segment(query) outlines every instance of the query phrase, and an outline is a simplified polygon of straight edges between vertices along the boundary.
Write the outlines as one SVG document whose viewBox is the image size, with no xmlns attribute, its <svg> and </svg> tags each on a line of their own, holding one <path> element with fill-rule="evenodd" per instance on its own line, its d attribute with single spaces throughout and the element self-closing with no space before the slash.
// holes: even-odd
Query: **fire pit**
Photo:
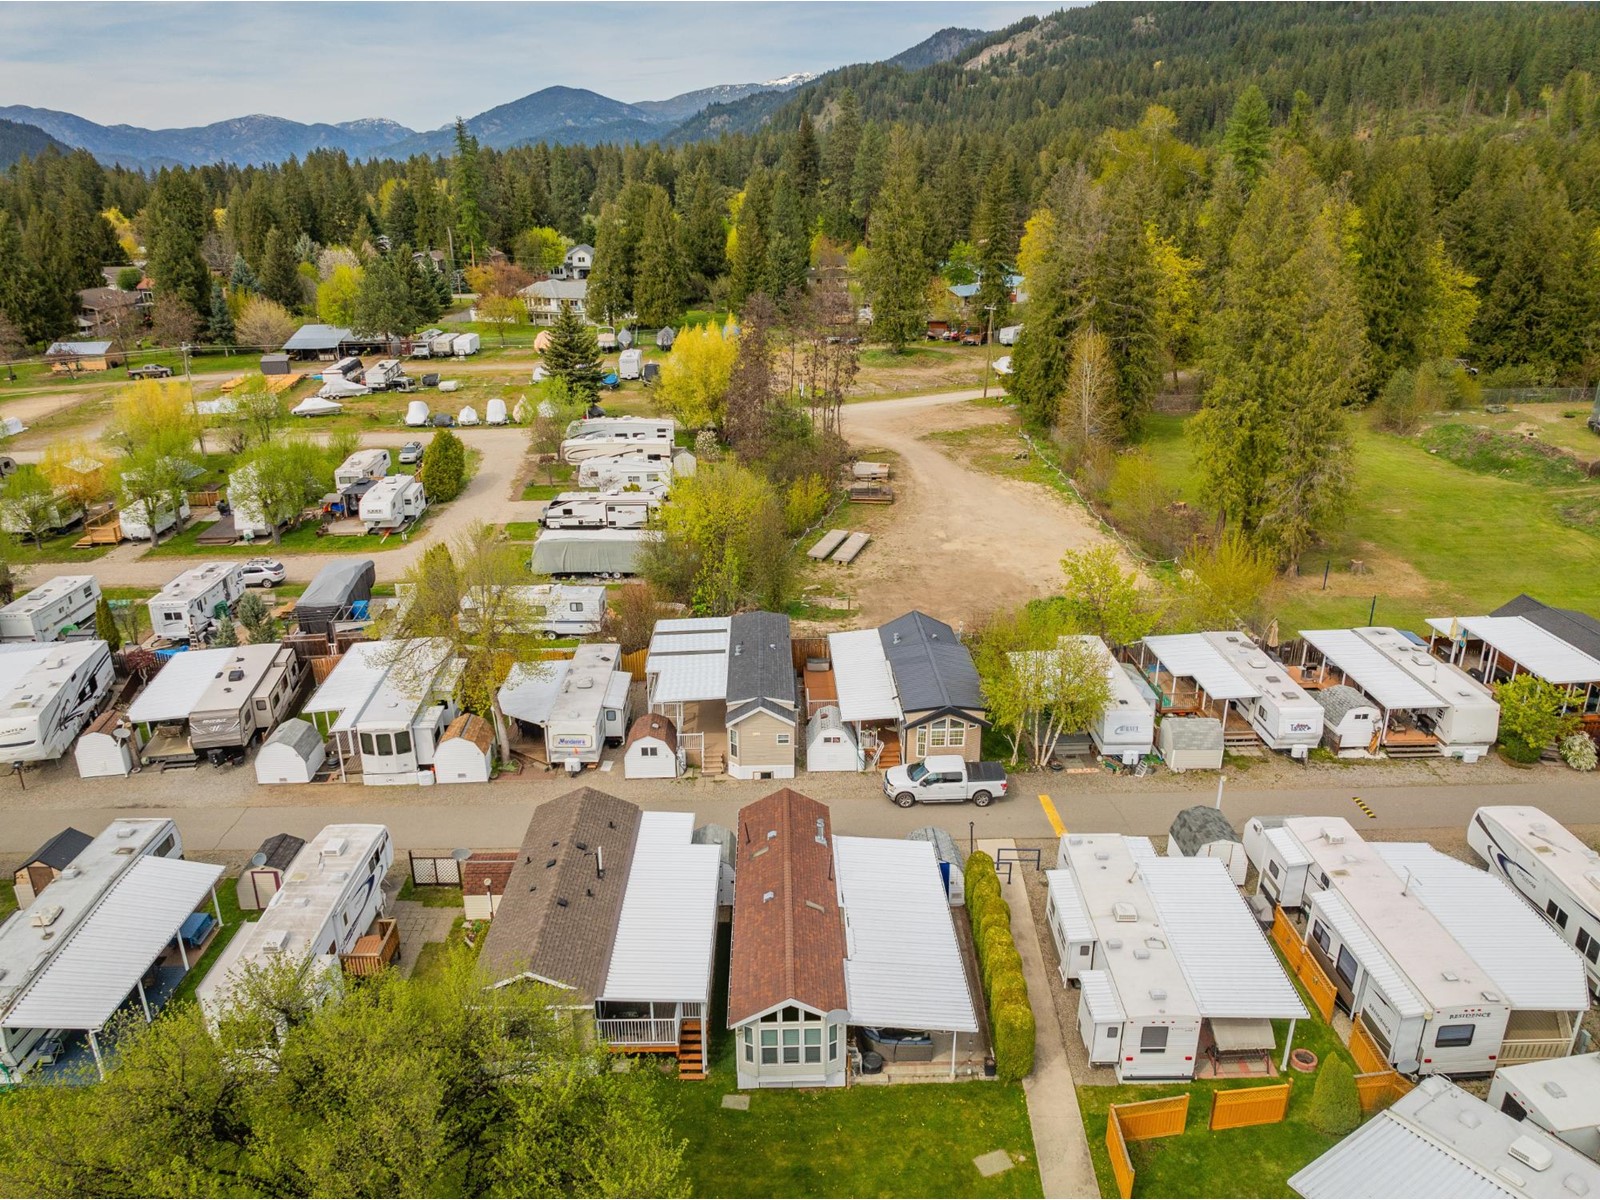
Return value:
<svg viewBox="0 0 1600 1200">
<path fill-rule="evenodd" d="M 1302 1073 L 1309 1073 L 1315 1070 L 1318 1064 L 1318 1056 L 1313 1052 L 1304 1048 L 1297 1048 L 1291 1052 L 1289 1061 L 1292 1069 Z"/>
</svg>

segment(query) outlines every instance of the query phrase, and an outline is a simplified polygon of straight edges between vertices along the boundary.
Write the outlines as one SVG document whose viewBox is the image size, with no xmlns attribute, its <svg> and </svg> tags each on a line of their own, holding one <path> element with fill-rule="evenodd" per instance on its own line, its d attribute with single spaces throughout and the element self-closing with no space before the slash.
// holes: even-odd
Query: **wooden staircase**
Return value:
<svg viewBox="0 0 1600 1200">
<path fill-rule="evenodd" d="M 680 1080 L 704 1080 L 707 1074 L 702 1022 L 699 1018 L 685 1018 L 680 1025 L 680 1036 L 677 1052 Z"/>
<path fill-rule="evenodd" d="M 702 775 L 707 776 L 721 775 L 726 773 L 726 762 L 724 754 L 713 752 L 706 752 L 702 755 L 703 761 L 701 771 Z"/>
<path fill-rule="evenodd" d="M 902 764 L 901 742 L 898 734 L 885 731 L 879 735 L 882 749 L 875 765 L 878 769 L 885 770 Z"/>
</svg>

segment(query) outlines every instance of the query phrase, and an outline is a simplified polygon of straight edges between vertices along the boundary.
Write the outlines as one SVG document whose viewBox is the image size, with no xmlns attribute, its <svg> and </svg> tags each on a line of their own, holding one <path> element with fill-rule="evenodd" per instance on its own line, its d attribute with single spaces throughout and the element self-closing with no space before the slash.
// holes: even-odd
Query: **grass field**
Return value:
<svg viewBox="0 0 1600 1200">
<path fill-rule="evenodd" d="M 317 536 L 318 524 L 310 522 L 284 533 L 276 546 L 267 538 L 248 545 L 242 543 L 224 546 L 203 546 L 196 541 L 209 524 L 196 522 L 183 531 L 143 553 L 145 558 L 211 557 L 236 558 L 243 556 L 314 553 L 331 554 L 362 554 L 397 549 L 407 544 L 407 540 L 395 534 L 385 538 L 378 535 Z M 425 524 L 428 517 L 425 513 L 423 518 L 406 532 L 413 537 Z"/>
<path fill-rule="evenodd" d="M 19 535 L 1 535 L 0 558 L 14 565 L 26 565 L 42 562 L 90 563 L 109 552 L 110 546 L 97 546 L 78 549 L 74 545 L 82 533 L 75 531 L 64 534 L 44 538 L 39 545 Z"/>
<path fill-rule="evenodd" d="M 13 912 L 18 908 L 14 882 L 10 879 L 0 880 L 0 922 L 4 921 Z"/>
</svg>

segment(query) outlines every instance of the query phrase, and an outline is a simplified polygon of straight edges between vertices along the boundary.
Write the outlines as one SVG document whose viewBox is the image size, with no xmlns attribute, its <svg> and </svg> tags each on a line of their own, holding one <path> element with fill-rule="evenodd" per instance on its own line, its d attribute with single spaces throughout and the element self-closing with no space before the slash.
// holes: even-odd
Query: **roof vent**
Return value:
<svg viewBox="0 0 1600 1200">
<path fill-rule="evenodd" d="M 589 848 L 585 842 L 581 841 L 576 841 L 575 846 L 578 851 L 586 853 Z"/>
<path fill-rule="evenodd" d="M 1468 1109 L 1461 1111 L 1458 1115 L 1458 1121 L 1464 1126 L 1470 1129 L 1476 1129 L 1481 1123 L 1481 1115 L 1475 1111 Z"/>
<path fill-rule="evenodd" d="M 1540 1172 L 1546 1170 L 1553 1164 L 1554 1156 L 1550 1147 L 1530 1136 L 1524 1135 L 1514 1140 L 1507 1149 L 1511 1157 Z"/>
<path fill-rule="evenodd" d="M 1113 904 L 1112 912 L 1115 921 L 1122 923 L 1134 922 L 1138 920 L 1138 912 L 1136 906 L 1128 901 L 1119 901 Z"/>
<path fill-rule="evenodd" d="M 763 893 L 762 899 L 763 903 L 769 902 L 774 899 L 775 893 L 769 890 Z"/>
<path fill-rule="evenodd" d="M 36 928 L 47 928 L 55 923 L 62 915 L 64 910 L 60 904 L 48 905 L 34 912 L 31 921 L 32 926 Z"/>
<path fill-rule="evenodd" d="M 1119 938 L 1111 938 L 1106 941 L 1106 946 L 1108 950 L 1118 950 L 1122 948 L 1124 942 Z"/>
<path fill-rule="evenodd" d="M 81 874 L 81 870 L 76 866 L 70 864 L 63 868 L 59 876 L 63 879 L 71 879 L 76 878 Z"/>
<path fill-rule="evenodd" d="M 1166 944 L 1162 939 L 1155 937 L 1150 937 L 1145 939 L 1145 945 L 1151 949 L 1166 949 Z"/>
<path fill-rule="evenodd" d="M 135 833 L 134 827 L 125 825 L 118 828 L 116 836 L 120 839 L 124 839 L 133 837 Z"/>
<path fill-rule="evenodd" d="M 777 837 L 777 830 L 769 830 L 766 835 L 768 841 Z"/>
<path fill-rule="evenodd" d="M 546 868 L 549 869 L 555 867 L 558 861 L 556 858 L 547 859 Z"/>
<path fill-rule="evenodd" d="M 1167 998 L 1167 991 L 1162 988 L 1154 988 L 1149 991 L 1149 998 L 1155 1001 L 1165 1001 Z"/>
<path fill-rule="evenodd" d="M 1543 1086 L 1545 1091 L 1552 1097 L 1557 1099 L 1561 1099 L 1567 1096 L 1566 1090 L 1558 1083 L 1553 1081 L 1546 1081 Z"/>
<path fill-rule="evenodd" d="M 1563 1188 L 1575 1196 L 1586 1196 L 1590 1190 L 1587 1181 L 1575 1173 L 1566 1175 L 1562 1181 Z"/>
<path fill-rule="evenodd" d="M 1094 856 L 1097 861 L 1109 861 L 1109 852 L 1101 850 L 1102 851 L 1096 851 Z"/>
<path fill-rule="evenodd" d="M 1445 970 L 1441 972 L 1443 980 L 1453 982 L 1457 982 L 1460 978 L 1459 974 L 1452 970 Z"/>
<path fill-rule="evenodd" d="M 1142 961 L 1147 960 L 1151 958 L 1150 950 L 1143 948 L 1135 948 L 1133 952 L 1134 959 Z"/>
<path fill-rule="evenodd" d="M 1485 990 L 1480 993 L 1484 1000 L 1491 1003 L 1498 1003 L 1502 1001 L 1501 995 L 1492 991 Z"/>
<path fill-rule="evenodd" d="M 556 901 L 557 908 L 565 908 L 569 907 L 569 903 L 567 899 L 558 897 Z"/>
<path fill-rule="evenodd" d="M 242 669 L 234 669 L 229 671 L 227 678 L 231 682 L 235 682 L 242 681 L 246 675 Z"/>
<path fill-rule="evenodd" d="M 804 902 L 806 906 L 820 913 L 824 913 L 826 911 L 822 905 L 812 900 L 808 900 Z"/>
<path fill-rule="evenodd" d="M 1322 834 L 1329 845 L 1342 845 L 1345 839 L 1342 832 L 1329 829 L 1325 829 Z"/>
<path fill-rule="evenodd" d="M 287 930 L 276 930 L 268 933 L 263 939 L 262 945 L 264 950 L 269 953 L 281 953 L 286 948 L 289 934 Z"/>
</svg>

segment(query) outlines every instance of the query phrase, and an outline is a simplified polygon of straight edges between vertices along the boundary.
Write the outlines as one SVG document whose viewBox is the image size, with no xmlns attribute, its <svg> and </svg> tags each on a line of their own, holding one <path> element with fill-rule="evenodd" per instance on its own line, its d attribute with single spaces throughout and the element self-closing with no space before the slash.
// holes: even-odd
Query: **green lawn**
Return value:
<svg viewBox="0 0 1600 1200">
<path fill-rule="evenodd" d="M 461 908 L 463 903 L 462 890 L 459 886 L 416 886 L 411 879 L 407 877 L 397 895 L 397 900 L 415 902 L 428 907 Z"/>
<path fill-rule="evenodd" d="M 542 531 L 542 526 L 536 522 L 508 522 L 503 527 L 508 540 L 515 542 L 534 542 Z"/>
<path fill-rule="evenodd" d="M 180 983 L 169 1004 L 193 999 L 199 984 L 230 941 L 241 931 L 243 924 L 252 923 L 261 917 L 260 911 L 245 913 L 239 909 L 234 877 L 225 876 L 217 885 L 216 893 L 223 920 L 223 926 L 199 960 L 193 963 L 190 970 Z"/>
<path fill-rule="evenodd" d="M 289 555 L 308 553 L 331 554 L 362 554 L 401 548 L 426 524 L 427 514 L 407 531 L 407 540 L 396 534 L 384 539 L 381 535 L 317 536 L 318 523 L 309 522 L 285 533 L 275 546 L 269 539 L 223 546 L 202 546 L 197 539 L 209 524 L 197 522 L 175 536 L 146 551 L 142 557 L 154 558 L 206 556 L 228 558 Z"/>
<path fill-rule="evenodd" d="M 0 558 L 15 565 L 22 566 L 42 562 L 60 563 L 91 562 L 105 555 L 112 548 L 104 545 L 78 549 L 73 544 L 82 536 L 80 532 L 70 532 L 60 535 L 45 537 L 39 545 L 19 535 L 0 535 L 4 543 L 0 551 Z"/>
<path fill-rule="evenodd" d="M 15 890 L 15 885 L 13 879 L 0 879 L 0 922 L 4 922 L 7 917 L 18 908 Z"/>
</svg>

